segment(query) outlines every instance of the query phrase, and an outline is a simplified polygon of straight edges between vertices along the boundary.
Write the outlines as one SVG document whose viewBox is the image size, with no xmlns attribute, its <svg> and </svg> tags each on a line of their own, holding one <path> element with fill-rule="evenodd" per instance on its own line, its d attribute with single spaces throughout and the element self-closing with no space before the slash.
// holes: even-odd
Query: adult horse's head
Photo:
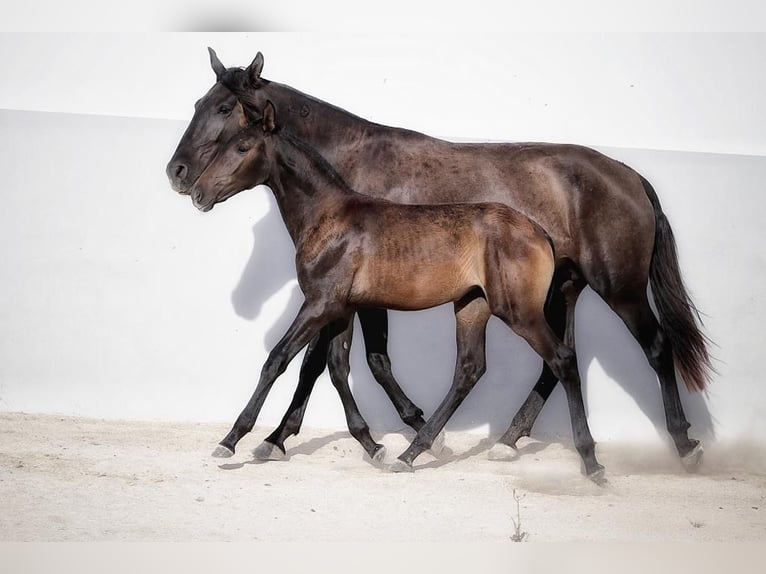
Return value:
<svg viewBox="0 0 766 574">
<path fill-rule="evenodd" d="M 242 107 L 233 93 L 223 84 L 253 87 L 257 87 L 266 81 L 259 78 L 263 65 L 263 57 L 260 51 L 247 69 L 235 68 L 228 69 L 222 64 L 213 50 L 209 48 L 211 67 L 216 75 L 216 83 L 203 97 L 196 102 L 194 115 L 179 143 L 173 156 L 167 166 L 166 171 L 171 187 L 179 193 L 188 194 L 197 179 L 210 163 L 218 150 L 247 123 Z"/>
<path fill-rule="evenodd" d="M 245 106 L 244 113 L 247 124 L 225 143 L 221 145 L 220 149 L 197 179 L 189 192 L 195 207 L 204 212 L 211 210 L 216 203 L 220 203 L 242 191 L 267 182 L 269 179 L 273 156 L 270 136 L 276 130 L 274 105 L 270 102 L 266 103 L 262 117 L 257 117 L 254 111 Z"/>
</svg>

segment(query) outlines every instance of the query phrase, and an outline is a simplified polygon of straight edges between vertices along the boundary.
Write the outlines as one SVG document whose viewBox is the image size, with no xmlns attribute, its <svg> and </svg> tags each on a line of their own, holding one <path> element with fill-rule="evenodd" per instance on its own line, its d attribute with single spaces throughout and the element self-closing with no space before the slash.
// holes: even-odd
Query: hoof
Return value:
<svg viewBox="0 0 766 574">
<path fill-rule="evenodd" d="M 445 435 L 443 431 L 440 431 L 437 435 L 432 444 L 429 450 L 432 455 L 437 458 L 441 455 L 444 450 L 445 446 Z"/>
<path fill-rule="evenodd" d="M 394 463 L 390 465 L 389 470 L 395 473 L 411 473 L 415 471 L 412 465 L 401 460 L 397 459 Z"/>
<path fill-rule="evenodd" d="M 386 448 L 382 445 L 378 445 L 375 451 L 371 457 L 371 460 L 376 464 L 382 464 L 385 457 L 386 452 Z"/>
<path fill-rule="evenodd" d="M 519 455 L 518 451 L 516 448 L 503 443 L 498 442 L 487 452 L 487 459 L 495 461 L 509 461 L 516 460 Z"/>
<path fill-rule="evenodd" d="M 263 461 L 277 461 L 285 459 L 285 453 L 276 445 L 270 442 L 264 441 L 257 447 L 253 449 L 252 454 L 255 459 Z"/>
<path fill-rule="evenodd" d="M 222 445 L 218 445 L 212 454 L 212 457 L 217 458 L 229 458 L 233 456 L 235 452 Z"/>
<path fill-rule="evenodd" d="M 704 450 L 700 442 L 698 443 L 689 453 L 681 458 L 682 464 L 687 472 L 696 472 L 699 468 L 702 458 Z"/>
<path fill-rule="evenodd" d="M 607 480 L 604 475 L 605 475 L 605 468 L 599 464 L 599 468 L 592 472 L 587 474 L 588 479 L 589 479 L 597 485 L 602 486 L 606 484 Z"/>
</svg>

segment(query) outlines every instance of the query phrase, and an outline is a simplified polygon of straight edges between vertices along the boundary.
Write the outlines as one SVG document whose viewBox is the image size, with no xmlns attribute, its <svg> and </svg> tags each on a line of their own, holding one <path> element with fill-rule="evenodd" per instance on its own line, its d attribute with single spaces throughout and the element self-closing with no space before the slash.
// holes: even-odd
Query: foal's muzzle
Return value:
<svg viewBox="0 0 766 574">
<path fill-rule="evenodd" d="M 201 189 L 195 188 L 185 192 L 190 195 L 194 206 L 202 212 L 206 212 L 210 211 L 213 207 L 215 201 L 211 201 L 206 204 L 203 203 L 203 193 Z"/>
</svg>

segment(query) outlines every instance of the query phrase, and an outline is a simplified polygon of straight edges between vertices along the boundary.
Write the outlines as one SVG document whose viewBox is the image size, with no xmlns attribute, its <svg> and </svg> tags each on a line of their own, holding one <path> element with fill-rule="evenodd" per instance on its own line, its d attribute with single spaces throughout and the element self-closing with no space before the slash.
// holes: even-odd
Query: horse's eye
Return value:
<svg viewBox="0 0 766 574">
<path fill-rule="evenodd" d="M 223 114 L 225 115 L 231 113 L 232 109 L 232 108 L 226 105 L 223 105 L 218 108 L 218 112 L 219 114 Z"/>
<path fill-rule="evenodd" d="M 240 154 L 244 154 L 248 152 L 250 149 L 250 147 L 242 145 L 240 145 L 237 150 Z"/>
</svg>

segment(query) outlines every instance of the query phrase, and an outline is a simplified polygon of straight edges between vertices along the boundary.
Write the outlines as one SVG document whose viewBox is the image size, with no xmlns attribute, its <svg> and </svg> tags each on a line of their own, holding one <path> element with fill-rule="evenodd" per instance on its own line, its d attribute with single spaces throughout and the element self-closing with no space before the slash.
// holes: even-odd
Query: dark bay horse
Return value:
<svg viewBox="0 0 766 574">
<path fill-rule="evenodd" d="M 701 444 L 688 436 L 689 424 L 682 409 L 675 374 L 676 368 L 690 390 L 702 390 L 709 380 L 710 362 L 705 339 L 697 323 L 692 303 L 682 281 L 672 231 L 651 184 L 634 170 L 591 149 L 578 146 L 539 143 L 503 144 L 455 144 L 407 130 L 375 124 L 286 86 L 262 78 L 263 58 L 259 53 L 247 69 L 225 68 L 211 49 L 211 63 L 218 81 L 195 105 L 195 114 L 166 170 L 172 187 L 186 194 L 218 150 L 244 123 L 244 112 L 235 95 L 223 82 L 248 90 L 247 103 L 260 110 L 270 98 L 283 112 L 282 125 L 312 146 L 331 163 L 352 188 L 361 193 L 402 203 L 444 203 L 496 201 L 514 207 L 541 225 L 551 235 L 557 252 L 554 285 L 545 314 L 554 331 L 574 349 L 574 307 L 579 295 L 587 284 L 620 316 L 645 353 L 659 380 L 668 430 L 687 468 L 700 462 Z M 376 380 L 382 384 L 404 421 L 418 429 L 422 424 L 421 412 L 404 396 L 391 373 L 387 351 L 385 313 L 360 314 L 368 360 Z M 307 354 L 294 400 L 281 425 L 266 441 L 284 450 L 283 440 L 298 429 L 314 379 L 324 370 L 326 347 L 316 343 Z M 539 379 L 499 444 L 514 447 L 519 437 L 527 435 L 559 378 L 545 364 Z M 347 355 L 329 356 L 329 366 L 347 369 Z M 652 313 L 646 291 L 650 283 L 659 319 Z"/>
<path fill-rule="evenodd" d="M 232 454 L 239 439 L 251 430 L 272 384 L 299 351 L 322 332 L 330 341 L 345 331 L 356 310 L 365 307 L 418 310 L 453 302 L 457 324 L 457 360 L 452 387 L 433 415 L 419 431 L 409 448 L 400 456 L 396 470 L 411 470 L 414 459 L 432 444 L 435 437 L 485 371 L 485 331 L 490 315 L 495 315 L 529 343 L 562 382 L 568 398 L 576 447 L 582 458 L 587 475 L 598 480 L 604 471 L 594 455 L 595 445 L 587 425 L 574 352 L 558 339 L 547 322 L 543 311 L 555 269 L 552 241 L 542 228 L 518 212 L 501 203 L 461 203 L 438 205 L 400 204 L 354 192 L 315 150 L 285 129 L 278 126 L 273 105 L 267 101 L 261 120 L 245 105 L 250 124 L 221 149 L 195 183 L 190 193 L 195 206 L 203 212 L 241 191 L 265 183 L 274 193 L 284 222 L 296 248 L 297 277 L 305 300 L 292 324 L 266 360 L 255 392 L 220 446 Z"/>
</svg>

